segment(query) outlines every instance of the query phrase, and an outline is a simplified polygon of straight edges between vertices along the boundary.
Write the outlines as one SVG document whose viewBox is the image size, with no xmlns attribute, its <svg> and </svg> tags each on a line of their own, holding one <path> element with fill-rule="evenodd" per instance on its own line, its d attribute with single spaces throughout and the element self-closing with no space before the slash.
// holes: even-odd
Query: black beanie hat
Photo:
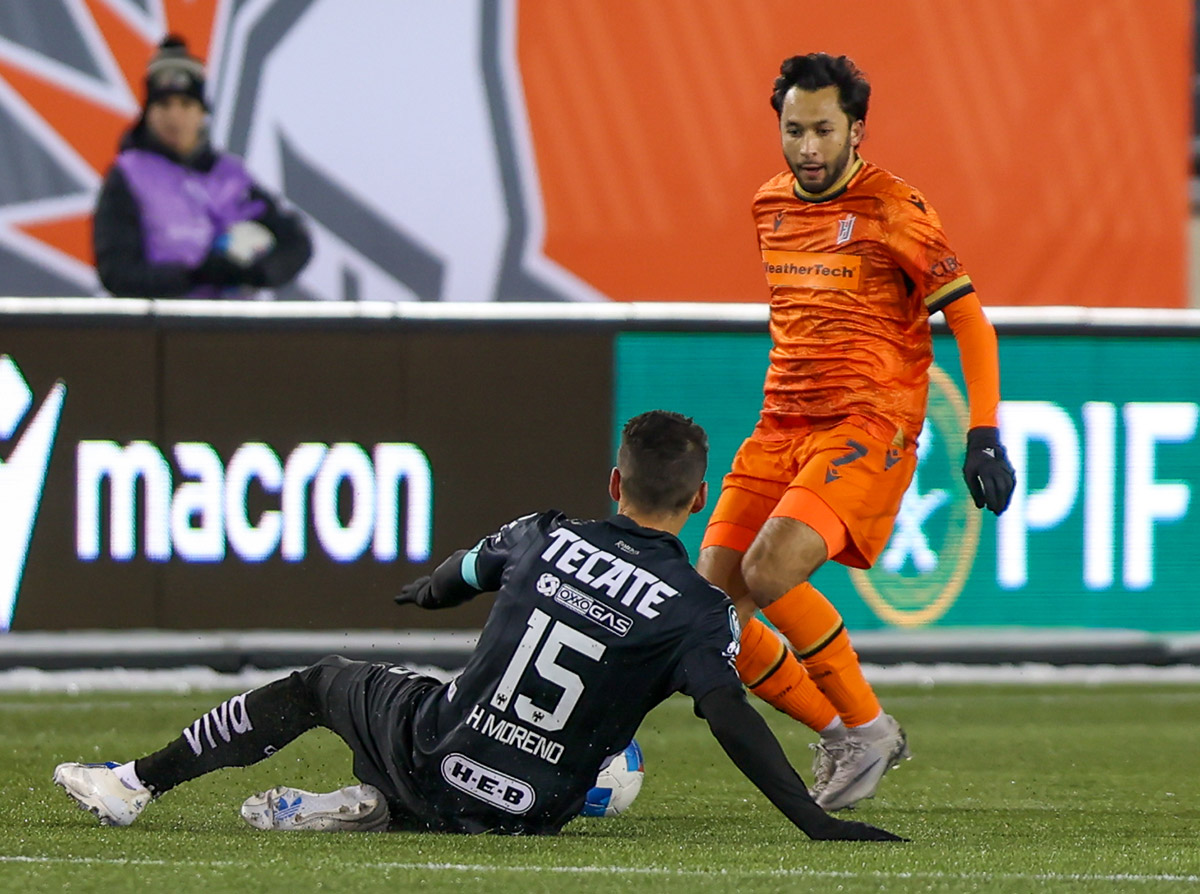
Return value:
<svg viewBox="0 0 1200 894">
<path fill-rule="evenodd" d="M 204 93 L 205 87 L 205 73 L 203 63 L 188 53 L 185 41 L 172 33 L 163 39 L 156 54 L 148 65 L 146 75 L 146 106 L 173 94 L 192 96 L 207 109 Z"/>
</svg>

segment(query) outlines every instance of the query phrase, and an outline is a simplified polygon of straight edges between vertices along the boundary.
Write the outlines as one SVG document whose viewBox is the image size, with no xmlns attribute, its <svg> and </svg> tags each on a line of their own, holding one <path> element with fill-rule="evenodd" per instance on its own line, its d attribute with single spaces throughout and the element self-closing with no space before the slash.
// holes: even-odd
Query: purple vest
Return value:
<svg viewBox="0 0 1200 894">
<path fill-rule="evenodd" d="M 210 171 L 203 172 L 180 165 L 157 153 L 139 149 L 130 149 L 120 153 L 116 162 L 140 208 L 145 258 L 152 264 L 177 263 L 192 268 L 199 266 L 210 250 L 213 240 L 234 223 L 258 217 L 267 207 L 262 201 L 247 199 L 253 181 L 239 159 L 222 153 Z"/>
</svg>

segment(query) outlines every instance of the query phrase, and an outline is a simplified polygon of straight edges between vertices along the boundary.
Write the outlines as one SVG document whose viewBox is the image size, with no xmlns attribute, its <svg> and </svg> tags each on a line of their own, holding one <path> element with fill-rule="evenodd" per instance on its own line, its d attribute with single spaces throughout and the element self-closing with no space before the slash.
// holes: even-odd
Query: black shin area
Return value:
<svg viewBox="0 0 1200 894">
<path fill-rule="evenodd" d="M 318 725 L 318 712 L 310 687 L 311 676 L 298 672 L 264 686 L 231 698 L 204 714 L 182 731 L 182 735 L 158 751 L 135 761 L 135 771 L 142 782 L 156 796 L 181 783 L 220 768 L 250 765 L 273 754 L 303 733 Z"/>
</svg>

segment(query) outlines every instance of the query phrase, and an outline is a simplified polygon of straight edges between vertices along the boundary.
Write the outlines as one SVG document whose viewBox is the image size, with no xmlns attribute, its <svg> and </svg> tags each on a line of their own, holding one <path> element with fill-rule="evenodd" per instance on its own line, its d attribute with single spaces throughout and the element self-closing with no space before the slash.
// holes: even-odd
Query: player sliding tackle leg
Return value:
<svg viewBox="0 0 1200 894">
<path fill-rule="evenodd" d="M 133 761 L 100 764 L 64 763 L 55 768 L 54 779 L 80 806 L 95 815 L 103 825 L 126 826 L 134 822 L 152 800 L 186 782 L 218 769 L 249 766 L 270 756 L 307 731 L 322 725 L 332 729 L 344 724 L 329 704 L 329 690 L 349 688 L 342 681 L 349 676 L 352 663 L 332 656 L 304 670 L 231 698 L 199 717 L 162 749 Z M 293 789 L 277 789 L 249 798 L 241 811 L 247 822 L 256 827 L 324 831 L 383 831 L 389 827 L 390 809 L 382 793 L 372 785 L 362 783 L 320 795 Z M 377 675 L 397 687 L 410 682 L 411 674 L 394 681 L 388 678 L 384 666 L 361 666 L 366 669 L 377 668 Z M 343 736 L 358 745 L 353 733 Z"/>
</svg>

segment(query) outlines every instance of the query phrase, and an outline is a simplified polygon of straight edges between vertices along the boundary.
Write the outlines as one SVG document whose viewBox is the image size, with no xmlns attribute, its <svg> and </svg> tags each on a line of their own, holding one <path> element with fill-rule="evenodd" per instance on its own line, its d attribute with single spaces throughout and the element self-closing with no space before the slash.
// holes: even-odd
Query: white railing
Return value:
<svg viewBox="0 0 1200 894">
<path fill-rule="evenodd" d="M 173 319 L 204 318 L 271 320 L 359 320 L 588 322 L 647 324 L 663 323 L 738 324 L 767 323 L 767 305 L 759 303 L 587 302 L 583 303 L 495 302 L 465 303 L 429 302 L 371 302 L 222 301 L 178 299 L 157 300 L 101 297 L 0 297 L 0 315 L 134 317 Z M 1043 325 L 1091 328 L 1151 326 L 1187 329 L 1200 328 L 1200 308 L 1101 308 L 1066 306 L 1036 307 L 987 307 L 988 316 L 996 325 Z"/>
</svg>

